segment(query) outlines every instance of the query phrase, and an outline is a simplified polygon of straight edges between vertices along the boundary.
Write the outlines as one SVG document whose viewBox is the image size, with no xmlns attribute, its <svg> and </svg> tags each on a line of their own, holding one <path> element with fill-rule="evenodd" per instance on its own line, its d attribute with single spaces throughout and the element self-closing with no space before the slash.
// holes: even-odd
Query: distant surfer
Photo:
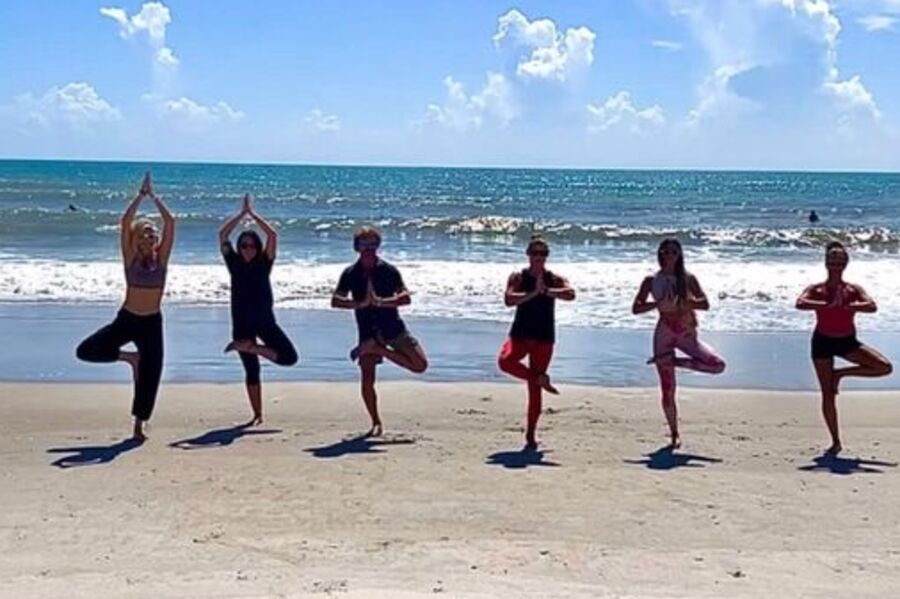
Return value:
<svg viewBox="0 0 900 599">
<path fill-rule="evenodd" d="M 819 222 L 820 218 L 816 212 L 815 210 L 811 210 L 808 217 L 809 222 L 813 224 Z"/>
</svg>

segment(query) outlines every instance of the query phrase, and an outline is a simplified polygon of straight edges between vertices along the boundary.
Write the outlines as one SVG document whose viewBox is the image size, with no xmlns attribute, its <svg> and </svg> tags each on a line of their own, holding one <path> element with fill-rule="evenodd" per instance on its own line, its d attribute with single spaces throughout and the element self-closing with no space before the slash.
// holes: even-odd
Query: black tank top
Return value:
<svg viewBox="0 0 900 599">
<path fill-rule="evenodd" d="M 555 343 L 555 299 L 546 295 L 540 295 L 517 306 L 513 323 L 509 334 L 511 338 L 532 340 L 551 343 Z M 519 275 L 520 279 L 516 292 L 529 293 L 536 288 L 537 278 L 527 269 L 523 269 Z M 548 271 L 544 271 L 543 276 L 544 282 L 547 287 L 558 287 L 558 277 Z"/>
</svg>

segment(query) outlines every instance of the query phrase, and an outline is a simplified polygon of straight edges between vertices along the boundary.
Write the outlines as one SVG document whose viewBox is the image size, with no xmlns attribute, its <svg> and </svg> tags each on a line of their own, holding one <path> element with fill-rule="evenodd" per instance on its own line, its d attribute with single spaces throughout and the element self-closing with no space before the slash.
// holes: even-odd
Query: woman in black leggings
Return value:
<svg viewBox="0 0 900 599">
<path fill-rule="evenodd" d="M 164 292 L 168 263 L 174 241 L 175 219 L 160 198 L 153 193 L 150 176 L 147 172 L 137 195 L 131 201 L 120 220 L 120 241 L 127 287 L 125 302 L 112 323 L 102 328 L 82 342 L 76 350 L 78 359 L 89 362 L 126 362 L 132 367 L 134 384 L 132 411 L 134 417 L 133 438 L 138 441 L 145 440 L 144 423 L 150 419 L 155 402 L 163 366 L 163 324 L 161 312 L 161 303 Z M 135 218 L 140 204 L 144 198 L 152 198 L 164 223 L 162 237 L 151 220 Z M 138 351 L 122 351 L 121 347 L 132 341 Z"/>
<path fill-rule="evenodd" d="M 276 256 L 277 234 L 273 227 L 256 213 L 251 205 L 249 195 L 244 195 L 241 211 L 224 223 L 219 234 L 220 247 L 230 274 L 231 292 L 232 341 L 225 348 L 226 352 L 237 350 L 245 370 L 246 389 L 253 413 L 250 425 L 259 425 L 262 421 L 262 406 L 259 355 L 279 365 L 290 366 L 297 363 L 298 356 L 291 342 L 276 322 L 273 310 L 273 296 L 269 277 Z M 251 230 L 244 231 L 237 237 L 237 252 L 230 242 L 230 235 L 245 216 L 249 216 L 263 231 L 267 237 L 264 249 L 259 235 Z"/>
</svg>

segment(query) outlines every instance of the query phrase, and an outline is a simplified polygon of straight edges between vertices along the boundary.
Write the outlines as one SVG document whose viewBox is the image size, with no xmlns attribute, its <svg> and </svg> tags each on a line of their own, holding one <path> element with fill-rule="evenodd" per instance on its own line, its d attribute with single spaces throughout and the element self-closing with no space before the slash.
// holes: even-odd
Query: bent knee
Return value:
<svg viewBox="0 0 900 599">
<path fill-rule="evenodd" d="M 726 362 L 720 359 L 713 362 L 712 365 L 712 374 L 720 374 L 726 370 Z"/>
<path fill-rule="evenodd" d="M 288 354 L 287 353 L 283 356 L 279 355 L 276 361 L 278 365 L 287 367 L 296 365 L 299 360 L 299 356 L 294 352 Z"/>
<path fill-rule="evenodd" d="M 891 362 L 885 360 L 880 367 L 880 372 L 881 376 L 885 376 L 890 375 L 893 371 L 893 366 Z"/>
<path fill-rule="evenodd" d="M 427 360 L 421 360 L 412 364 L 411 371 L 417 374 L 425 373 L 428 368 L 429 364 L 428 364 Z"/>
</svg>

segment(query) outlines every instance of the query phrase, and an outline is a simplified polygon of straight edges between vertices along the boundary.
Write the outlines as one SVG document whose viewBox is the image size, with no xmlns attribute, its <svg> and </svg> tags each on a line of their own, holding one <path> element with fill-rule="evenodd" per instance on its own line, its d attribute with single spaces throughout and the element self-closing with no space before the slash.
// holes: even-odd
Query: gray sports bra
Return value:
<svg viewBox="0 0 900 599">
<path fill-rule="evenodd" d="M 135 258 L 125 270 L 126 280 L 128 287 L 151 289 L 163 289 L 166 279 L 166 265 L 157 263 L 149 268 L 139 259 Z"/>
</svg>

